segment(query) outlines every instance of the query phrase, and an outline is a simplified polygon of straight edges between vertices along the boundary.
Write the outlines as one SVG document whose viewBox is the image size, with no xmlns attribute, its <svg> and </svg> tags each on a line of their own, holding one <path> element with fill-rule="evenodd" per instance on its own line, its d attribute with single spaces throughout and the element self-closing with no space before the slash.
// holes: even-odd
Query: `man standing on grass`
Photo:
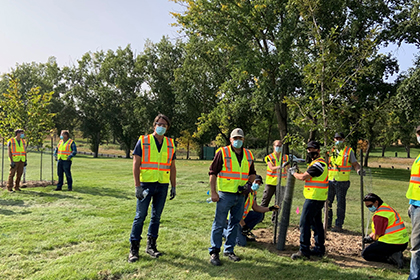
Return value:
<svg viewBox="0 0 420 280">
<path fill-rule="evenodd" d="M 133 153 L 133 175 L 135 183 L 135 192 L 137 200 L 136 214 L 133 223 L 130 238 L 130 252 L 128 262 L 136 262 L 139 258 L 139 250 L 142 231 L 144 223 L 150 203 L 152 202 L 151 217 L 147 237 L 147 242 L 146 253 L 155 259 L 163 254 L 158 251 L 156 242 L 157 241 L 161 215 L 165 204 L 168 191 L 169 181 L 171 184 L 170 201 L 176 196 L 176 180 L 175 149 L 174 140 L 164 135 L 170 127 L 170 122 L 168 117 L 160 113 L 155 119 L 153 125 L 154 131 L 152 134 L 140 136 Z"/>
<path fill-rule="evenodd" d="M 57 168 L 57 173 L 59 181 L 56 187 L 55 191 L 61 191 L 64 183 L 64 178 L 63 173 L 65 173 L 68 187 L 68 191 L 72 191 L 73 182 L 71 172 L 71 168 L 73 157 L 77 154 L 77 150 L 75 142 L 69 138 L 69 130 L 62 130 L 60 136 L 60 140 L 57 147 L 54 151 L 54 155 L 57 161 L 58 159 Z"/>
<path fill-rule="evenodd" d="M 324 231 L 322 221 L 322 209 L 327 198 L 328 190 L 328 167 L 326 162 L 320 155 L 320 144 L 315 141 L 310 141 L 307 145 L 308 158 L 310 158 L 311 162 L 307 170 L 303 174 L 297 173 L 297 167 L 290 168 L 290 172 L 297 180 L 305 181 L 303 193 L 306 199 L 302 211 L 300 221 L 300 247 L 299 252 L 292 254 L 291 258 L 294 260 L 302 258 L 309 259 L 311 255 L 322 257 L 325 253 L 325 242 Z M 314 230 L 315 248 L 310 250 L 311 228 Z"/>
<path fill-rule="evenodd" d="M 20 187 L 20 183 L 21 177 L 23 173 L 24 168 L 27 164 L 26 151 L 26 143 L 24 139 L 24 129 L 16 129 L 15 132 L 15 137 L 8 140 L 7 147 L 8 145 L 8 154 L 10 162 L 10 167 L 8 181 L 7 185 L 7 189 L 9 192 L 13 192 L 13 179 L 16 173 L 14 189 L 17 191 L 21 191 Z"/>
<path fill-rule="evenodd" d="M 411 169 L 411 174 L 409 186 L 406 196 L 409 200 L 410 207 L 409 208 L 409 215 L 411 219 L 412 223 L 411 242 L 411 255 L 412 255 L 410 267 L 410 274 L 408 280 L 420 279 L 420 153 L 414 162 Z M 416 134 L 417 140 L 420 144 L 420 124 L 416 130 Z"/>
<path fill-rule="evenodd" d="M 328 201 L 328 228 L 332 228 L 333 214 L 332 206 L 333 207 L 334 198 L 337 197 L 337 205 L 335 225 L 332 229 L 333 232 L 341 232 L 345 217 L 346 207 L 346 195 L 350 185 L 350 172 L 353 166 L 359 176 L 361 168 L 351 147 L 346 146 L 344 143 L 344 133 L 336 133 L 334 137 L 334 147 L 329 158 L 329 172 L 328 176 L 329 178 Z"/>
<path fill-rule="evenodd" d="M 231 132 L 230 139 L 231 145 L 221 148 L 217 152 L 209 170 L 211 193 L 211 198 L 213 202 L 217 202 L 214 221 L 213 222 L 211 236 L 211 246 L 209 250 L 211 264 L 217 266 L 221 266 L 219 255 L 222 244 L 222 236 L 225 226 L 228 214 L 231 213 L 226 231 L 226 241 L 224 247 L 224 255 L 234 262 L 241 260 L 234 252 L 239 224 L 243 214 L 245 197 L 243 193 L 244 187 L 247 183 L 252 184 L 255 178 L 254 158 L 251 152 L 247 149 L 243 148 L 244 134 L 242 129 L 237 128 Z"/>
</svg>

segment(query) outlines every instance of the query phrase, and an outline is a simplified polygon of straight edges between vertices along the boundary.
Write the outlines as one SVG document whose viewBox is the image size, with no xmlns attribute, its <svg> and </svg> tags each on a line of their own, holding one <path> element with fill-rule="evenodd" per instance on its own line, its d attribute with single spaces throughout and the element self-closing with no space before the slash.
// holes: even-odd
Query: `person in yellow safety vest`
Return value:
<svg viewBox="0 0 420 280">
<path fill-rule="evenodd" d="M 14 188 L 17 191 L 21 191 L 20 186 L 20 182 L 22 174 L 23 174 L 24 168 L 27 164 L 26 147 L 26 143 L 24 139 L 24 129 L 15 129 L 15 137 L 8 140 L 7 144 L 8 148 L 8 154 L 10 162 L 10 167 L 8 181 L 7 185 L 7 189 L 9 192 L 13 192 L 13 181 L 15 174 L 16 176 Z"/>
<path fill-rule="evenodd" d="M 263 179 L 260 175 L 256 175 L 255 179 L 251 186 L 249 186 L 250 190 L 246 198 L 244 206 L 244 211 L 242 217 L 239 224 L 236 242 L 237 245 L 242 246 L 246 246 L 247 241 L 255 241 L 255 237 L 251 231 L 255 226 L 263 220 L 263 213 L 270 211 L 277 211 L 279 208 L 279 206 L 275 205 L 269 207 L 265 207 L 258 205 L 256 199 L 257 195 L 257 191 L 263 183 Z M 227 228 L 228 222 L 227 220 L 225 228 L 223 232 L 223 236 L 226 237 L 227 235 Z"/>
<path fill-rule="evenodd" d="M 409 215 L 411 219 L 412 226 L 411 237 L 411 253 L 410 274 L 408 278 L 409 280 L 420 279 L 420 153 L 413 163 L 411 170 L 411 175 L 409 185 L 406 196 L 409 200 L 410 207 L 409 208 Z M 416 129 L 416 135 L 418 143 L 420 143 L 420 124 Z"/>
<path fill-rule="evenodd" d="M 364 198 L 365 205 L 370 211 L 374 213 L 372 219 L 372 233 L 364 238 L 364 243 L 373 243 L 362 251 L 362 256 L 365 260 L 370 261 L 382 262 L 394 264 L 399 268 L 403 268 L 403 256 L 402 252 L 407 248 L 409 237 L 405 225 L 401 218 L 400 214 L 388 205 L 377 195 L 373 193 L 369 193 Z"/>
<path fill-rule="evenodd" d="M 57 161 L 57 167 L 58 183 L 56 187 L 55 191 L 61 191 L 64 183 L 64 173 L 66 176 L 68 191 L 73 191 L 73 181 L 71 172 L 71 168 L 73 157 L 77 154 L 77 150 L 75 142 L 71 138 L 70 140 L 70 135 L 68 130 L 62 130 L 60 134 L 60 140 L 57 147 L 54 151 L 54 156 Z"/>
<path fill-rule="evenodd" d="M 234 250 L 239 224 L 243 214 L 245 197 L 243 193 L 246 184 L 254 181 L 256 172 L 254 165 L 254 157 L 248 149 L 243 148 L 244 134 L 243 129 L 237 128 L 230 133 L 230 141 L 231 145 L 218 149 L 209 170 L 211 194 L 212 201 L 217 203 L 211 234 L 211 246 L 209 250 L 211 264 L 217 266 L 221 266 L 219 255 L 222 244 L 222 236 L 228 214 L 230 213 L 229 224 L 228 222 L 226 240 L 224 247 L 224 255 L 228 257 L 230 261 L 240 261 L 239 257 L 235 255 Z"/>
<path fill-rule="evenodd" d="M 176 149 L 174 139 L 164 136 L 171 125 L 168 117 L 162 114 L 158 114 L 153 123 L 154 133 L 140 136 L 133 152 L 133 174 L 135 186 L 135 193 L 137 200 L 136 214 L 132 226 L 132 230 L 130 236 L 130 251 L 128 261 L 131 263 L 139 260 L 139 250 L 144 221 L 145 221 L 150 203 L 152 203 L 151 216 L 147 236 L 147 243 L 145 252 L 153 258 L 161 257 L 162 253 L 158 251 L 156 242 L 158 237 L 161 215 L 163 211 L 168 193 L 169 183 L 171 184 L 170 196 L 170 200 L 174 199 L 176 195 L 176 167 L 175 163 L 176 155 Z"/>
<path fill-rule="evenodd" d="M 334 137 L 334 147 L 329 156 L 329 173 L 328 175 L 329 179 L 328 202 L 328 227 L 334 232 L 342 232 L 345 218 L 346 206 L 346 195 L 350 185 L 350 172 L 353 166 L 359 176 L 361 168 L 351 147 L 346 146 L 344 143 L 344 133 L 336 133 Z M 337 216 L 334 227 L 332 227 L 333 215 L 333 211 L 332 209 L 335 196 L 337 199 L 337 203 L 336 214 Z"/>
<path fill-rule="evenodd" d="M 300 221 L 300 247 L 299 252 L 292 254 L 291 258 L 294 260 L 302 258 L 309 259 L 311 255 L 322 257 L 325 253 L 325 240 L 322 219 L 322 211 L 328 192 L 328 171 L 327 164 L 324 159 L 320 156 L 320 144 L 315 141 L 310 141 L 307 145 L 307 150 L 308 154 L 307 159 L 311 160 L 308 168 L 303 174 L 299 173 L 296 166 L 290 168 L 289 171 L 297 180 L 305 181 L 303 193 L 306 200 L 305 201 L 302 209 Z M 314 249 L 310 249 L 311 229 L 312 228 L 314 232 L 315 245 Z"/>
<path fill-rule="evenodd" d="M 261 204 L 262 207 L 267 207 L 271 201 L 272 197 L 276 192 L 276 188 L 279 177 L 279 173 L 281 172 L 282 184 L 280 193 L 281 199 L 285 191 L 285 186 L 287 174 L 287 168 L 285 167 L 281 168 L 281 159 L 283 156 L 283 163 L 288 162 L 290 156 L 286 155 L 282 155 L 281 151 L 282 143 L 280 140 L 275 140 L 273 143 L 273 152 L 265 157 L 265 162 L 267 163 L 266 184 L 263 194 Z M 273 223 L 275 216 L 273 212 L 272 219 Z"/>
</svg>

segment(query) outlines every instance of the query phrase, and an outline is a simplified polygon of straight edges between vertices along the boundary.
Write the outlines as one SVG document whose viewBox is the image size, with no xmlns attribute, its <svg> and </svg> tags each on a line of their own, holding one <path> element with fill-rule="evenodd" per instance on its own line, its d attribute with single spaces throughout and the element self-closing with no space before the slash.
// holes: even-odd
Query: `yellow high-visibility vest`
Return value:
<svg viewBox="0 0 420 280">
<path fill-rule="evenodd" d="M 223 160 L 223 165 L 222 169 L 217 176 L 217 182 L 218 190 L 223 192 L 236 193 L 238 190 L 238 186 L 243 186 L 248 181 L 248 177 L 251 165 L 254 159 L 253 154 L 247 149 L 243 148 L 243 156 L 240 167 L 235 153 L 229 145 L 225 147 L 219 148 L 217 152 L 220 151 L 222 152 Z"/>
<path fill-rule="evenodd" d="M 375 233 L 375 229 L 373 221 L 373 217 L 378 216 L 384 217 L 388 219 L 388 224 L 384 235 L 379 237 L 378 241 L 390 244 L 404 244 L 409 241 L 409 237 L 403 221 L 402 220 L 400 215 L 392 208 L 385 203 L 383 203 L 375 212 L 372 218 L 372 232 Z"/>
<path fill-rule="evenodd" d="M 351 148 L 346 146 L 345 148 L 341 150 L 338 156 L 330 156 L 329 159 L 329 166 L 328 168 L 329 172 L 328 176 L 331 181 L 335 180 L 336 181 L 349 181 L 350 177 L 350 172 L 352 168 L 352 165 L 350 161 L 350 155 L 352 151 L 352 149 Z M 333 149 L 332 153 L 335 154 L 335 152 Z"/>
<path fill-rule="evenodd" d="M 316 162 L 320 162 L 325 164 L 325 167 L 323 173 L 318 177 L 313 177 L 309 179 L 305 180 L 304 190 L 303 192 L 304 196 L 306 199 L 317 200 L 323 201 L 327 199 L 328 193 L 328 172 L 327 165 L 325 161 L 322 157 L 316 159 L 311 162 L 310 166 L 314 165 Z"/>
<path fill-rule="evenodd" d="M 266 183 L 268 185 L 277 185 L 278 171 L 276 170 L 271 170 L 267 163 Z M 273 152 L 273 153 L 266 156 L 265 158 L 265 162 L 268 163 L 268 161 L 272 161 L 270 162 L 275 166 L 281 165 L 279 159 L 278 161 L 275 152 Z M 287 172 L 286 168 L 283 168 L 281 172 L 282 172 L 282 177 L 284 180 L 287 176 Z M 283 155 L 283 162 L 287 162 L 289 160 L 289 156 L 287 155 Z M 280 153 L 280 157 L 282 156 Z"/>
<path fill-rule="evenodd" d="M 414 162 L 412 166 L 409 187 L 407 191 L 406 196 L 408 199 L 419 200 L 420 200 L 420 153 L 419 155 Z"/>
<path fill-rule="evenodd" d="M 244 212 L 242 218 L 245 219 L 248 214 L 252 209 L 254 201 L 254 198 L 256 194 L 256 191 L 251 190 L 250 193 L 249 193 L 244 205 Z"/>
<path fill-rule="evenodd" d="M 10 147 L 12 155 L 12 161 L 14 162 L 18 162 L 20 161 L 25 162 L 26 160 L 26 143 L 24 139 L 20 139 L 20 143 L 15 139 L 17 138 L 12 138 L 7 141 L 10 142 Z"/>
<path fill-rule="evenodd" d="M 165 136 L 164 137 L 162 145 L 160 152 L 158 150 L 155 141 L 154 137 L 152 134 L 140 136 L 142 152 L 142 157 L 140 169 L 140 182 L 158 182 L 164 184 L 169 183 L 170 179 L 170 168 L 172 163 L 172 159 L 175 152 L 175 147 L 173 139 Z"/>
<path fill-rule="evenodd" d="M 65 142 L 62 140 L 59 141 L 57 151 L 57 159 L 60 160 L 67 160 L 68 156 L 69 156 L 72 154 L 72 150 L 71 146 L 73 142 L 73 140 L 71 139 L 69 139 Z M 72 161 L 73 160 L 73 156 L 70 160 Z"/>
</svg>

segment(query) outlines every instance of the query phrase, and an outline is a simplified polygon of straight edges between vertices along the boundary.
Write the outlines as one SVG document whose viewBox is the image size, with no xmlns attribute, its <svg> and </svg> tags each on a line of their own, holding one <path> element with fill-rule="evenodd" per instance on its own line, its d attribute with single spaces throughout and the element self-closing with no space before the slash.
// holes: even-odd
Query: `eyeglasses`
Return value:
<svg viewBox="0 0 420 280">
<path fill-rule="evenodd" d="M 168 125 L 164 123 L 162 123 L 156 122 L 155 125 L 162 127 L 167 128 Z"/>
<path fill-rule="evenodd" d="M 368 208 L 373 206 L 373 204 L 372 204 L 368 205 L 365 206 Z"/>
</svg>

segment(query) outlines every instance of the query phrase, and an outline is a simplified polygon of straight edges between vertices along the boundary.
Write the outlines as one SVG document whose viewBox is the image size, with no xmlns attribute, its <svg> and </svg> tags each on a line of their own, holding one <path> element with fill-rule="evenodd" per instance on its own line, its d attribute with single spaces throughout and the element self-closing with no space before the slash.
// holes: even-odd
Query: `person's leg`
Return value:
<svg viewBox="0 0 420 280">
<path fill-rule="evenodd" d="M 266 185 L 263 194 L 261 204 L 261 206 L 265 207 L 269 207 L 268 206 L 271 200 L 273 195 L 275 194 L 276 186 L 272 185 Z"/>
<path fill-rule="evenodd" d="M 58 160 L 57 165 L 58 185 L 57 183 L 56 190 L 61 190 L 64 182 L 64 177 L 63 175 L 64 171 L 63 166 L 63 162 L 62 160 Z"/>
<path fill-rule="evenodd" d="M 262 221 L 263 217 L 263 213 L 261 213 L 254 211 L 250 211 L 246 217 L 245 217 L 244 221 L 245 223 L 249 228 L 251 230 L 259 223 Z"/>
<path fill-rule="evenodd" d="M 137 199 L 136 214 L 133 222 L 132 229 L 130 236 L 130 241 L 139 241 L 142 239 L 141 236 L 143 228 L 144 221 L 147 215 L 149 205 L 151 200 L 151 197 L 152 196 L 148 195 L 142 200 Z"/>
<path fill-rule="evenodd" d="M 412 229 L 411 236 L 411 253 L 410 274 L 408 280 L 420 279 L 420 208 L 412 205 L 410 206 L 411 214 Z"/>
<path fill-rule="evenodd" d="M 68 188 L 68 190 L 72 190 L 72 184 L 73 182 L 71 173 L 71 169 L 72 161 L 63 161 L 63 170 L 65 174 L 67 182 Z"/>
<path fill-rule="evenodd" d="M 376 241 L 370 245 L 363 250 L 362 252 L 362 256 L 365 260 L 370 261 L 382 262 L 386 263 L 390 263 L 390 256 L 395 253 L 404 251 L 407 246 L 407 244 L 388 244 L 383 242 L 377 241 Z"/>
<path fill-rule="evenodd" d="M 13 189 L 13 179 L 16 173 L 17 169 L 17 165 L 15 163 L 15 167 L 10 167 L 9 171 L 9 175 L 7 185 L 7 189 L 10 191 L 14 190 Z"/>
<path fill-rule="evenodd" d="M 338 228 L 342 228 L 342 227 L 344 223 L 346 208 L 346 195 L 348 190 L 350 186 L 350 181 L 346 181 L 342 182 L 337 182 L 336 186 L 337 206 L 337 217 L 335 222 L 335 226 Z"/>
<path fill-rule="evenodd" d="M 230 217 L 227 229 L 227 233 L 226 240 L 224 247 L 224 253 L 233 253 L 234 247 L 236 243 L 237 234 L 238 234 L 239 223 L 242 218 L 243 213 L 244 209 L 244 202 L 245 200 L 243 195 L 239 195 L 235 194 L 234 202 L 231 208 L 230 209 Z"/>
<path fill-rule="evenodd" d="M 215 215 L 214 220 L 212 225 L 211 238 L 210 243 L 211 241 L 211 246 L 209 249 L 209 254 L 215 253 L 219 253 L 222 245 L 222 237 L 224 226 L 225 228 L 228 213 L 231 207 L 235 203 L 234 199 L 236 194 L 227 193 L 219 191 L 219 200 L 216 205 Z M 227 229 L 225 234 L 228 234 Z"/>
<path fill-rule="evenodd" d="M 325 237 L 323 224 L 322 219 L 322 210 L 325 202 L 323 201 L 314 201 L 314 208 L 313 206 L 314 216 L 312 222 L 312 228 L 314 232 L 315 246 L 314 250 L 313 251 L 316 255 L 320 255 L 321 256 L 325 254 Z"/>
<path fill-rule="evenodd" d="M 328 196 L 328 227 L 332 227 L 333 214 L 333 210 L 332 210 L 334 199 L 336 194 L 335 189 L 335 181 L 329 181 Z"/>
<path fill-rule="evenodd" d="M 17 167 L 16 173 L 15 184 L 14 189 L 16 190 L 20 190 L 20 183 L 21 179 L 24 169 L 24 162 L 20 161 L 18 162 L 16 162 L 16 169 Z"/>
<path fill-rule="evenodd" d="M 302 255 L 309 256 L 310 254 L 310 249 L 311 227 L 311 222 L 314 218 L 314 200 L 312 200 L 306 199 L 303 206 L 299 225 L 300 229 L 300 251 L 304 254 Z"/>
<path fill-rule="evenodd" d="M 150 236 L 156 239 L 158 237 L 158 233 L 160 224 L 161 215 L 165 204 L 168 191 L 168 186 L 156 186 L 155 188 L 150 190 L 153 201 L 152 200 L 152 205 L 150 222 L 148 232 L 148 236 Z"/>
</svg>

